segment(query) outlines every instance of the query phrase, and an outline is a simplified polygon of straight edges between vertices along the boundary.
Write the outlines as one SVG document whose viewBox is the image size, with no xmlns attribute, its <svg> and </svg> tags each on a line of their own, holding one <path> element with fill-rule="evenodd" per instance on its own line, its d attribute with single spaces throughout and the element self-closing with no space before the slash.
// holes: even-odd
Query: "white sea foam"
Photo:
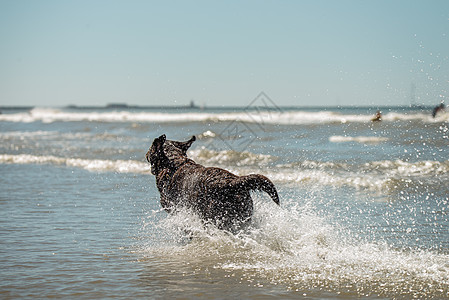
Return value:
<svg viewBox="0 0 449 300">
<path fill-rule="evenodd" d="M 217 134 L 215 132 L 208 130 L 202 133 L 198 136 L 200 139 L 205 138 L 213 138 L 217 136 Z"/>
<path fill-rule="evenodd" d="M 190 151 L 188 152 L 189 157 L 201 164 L 212 166 L 216 164 L 230 166 L 265 166 L 272 162 L 276 160 L 276 158 L 269 155 L 252 153 L 247 151 L 240 152 L 232 150 L 213 151 L 203 147 L 199 149 Z"/>
<path fill-rule="evenodd" d="M 396 160 L 392 161 L 388 160 L 367 163 L 363 166 L 368 170 L 375 170 L 392 175 L 405 177 L 422 176 L 434 176 L 449 175 L 449 161 L 442 162 L 436 161 L 421 161 L 412 163 L 401 160 Z"/>
<path fill-rule="evenodd" d="M 30 122 L 41 121 L 45 123 L 49 123 L 58 121 L 63 122 L 77 122 L 81 121 L 98 122 L 177 122 L 200 121 L 220 121 L 235 120 L 235 114 L 229 113 L 218 114 L 208 113 L 170 113 L 148 112 L 115 111 L 101 112 L 71 112 L 55 109 L 51 109 L 35 108 L 28 112 L 23 112 L 11 114 L 4 114 L 0 115 L 0 121 L 21 122 L 29 123 Z"/>
<path fill-rule="evenodd" d="M 40 121 L 45 123 L 58 122 L 74 122 L 85 121 L 108 122 L 197 122 L 238 121 L 251 123 L 266 124 L 299 125 L 304 124 L 323 124 L 336 123 L 359 122 L 365 123 L 370 121 L 373 116 L 366 114 L 344 114 L 339 112 L 323 111 L 309 112 L 311 111 L 300 111 L 266 112 L 262 111 L 218 112 L 194 112 L 172 113 L 153 112 L 143 111 L 98 111 L 78 112 L 54 109 L 42 108 L 35 108 L 28 112 L 23 112 L 0 115 L 0 121 L 19 122 L 31 122 Z M 382 119 L 388 122 L 400 120 L 408 121 L 413 120 L 425 122 L 449 122 L 449 114 L 440 114 L 436 118 L 432 118 L 430 114 L 418 113 L 399 113 L 391 112 L 384 115 Z"/>
<path fill-rule="evenodd" d="M 348 186 L 358 189 L 366 189 L 376 191 L 381 191 L 391 186 L 392 181 L 416 179 L 431 179 L 437 176 L 441 179 L 445 176 L 449 178 L 449 161 L 442 162 L 434 161 L 424 161 L 411 163 L 399 160 L 393 161 L 379 161 L 367 163 L 358 167 L 350 166 L 344 163 L 336 163 L 312 161 L 307 161 L 289 164 L 275 164 L 276 158 L 269 155 L 256 154 L 248 152 L 223 151 L 217 152 L 205 149 L 199 149 L 188 152 L 190 156 L 196 161 L 207 166 L 220 166 L 238 175 L 246 175 L 252 173 L 262 173 L 277 183 L 339 187 Z M 0 163 L 13 164 L 50 164 L 81 168 L 89 171 L 149 174 L 150 167 L 147 162 L 131 160 L 112 160 L 68 158 L 53 156 L 40 156 L 25 154 L 0 154 Z"/>
<path fill-rule="evenodd" d="M 365 189 L 375 191 L 383 191 L 394 187 L 399 181 L 408 181 L 413 179 L 420 180 L 430 180 L 436 177 L 440 178 L 441 180 L 445 177 L 449 179 L 449 161 L 440 162 L 438 161 L 430 161 L 408 162 L 400 160 L 391 161 L 390 160 L 369 162 L 359 166 L 351 166 L 345 163 L 340 163 L 307 161 L 284 165 L 278 165 L 274 168 L 267 169 L 265 173 L 271 179 L 278 182 L 293 183 L 313 185 L 325 185 L 335 187 L 349 186 L 358 189 Z"/>
<path fill-rule="evenodd" d="M 39 130 L 37 131 L 16 131 L 4 132 L 0 132 L 0 138 L 13 138 L 18 137 L 23 139 L 24 138 L 36 137 L 43 138 L 41 137 L 55 136 L 60 134 L 59 132 L 55 131 L 45 131 Z"/>
<path fill-rule="evenodd" d="M 39 131 L 16 131 L 0 132 L 0 139 L 7 141 L 10 140 L 18 140 L 22 141 L 26 140 L 31 142 L 43 140 L 52 140 L 57 142 L 74 140 L 91 141 L 95 142 L 102 141 L 113 140 L 113 141 L 130 139 L 130 137 L 125 135 L 116 135 L 111 133 L 105 132 L 100 133 L 82 132 L 69 132 L 47 131 L 37 130 Z"/>
<path fill-rule="evenodd" d="M 148 163 L 131 160 L 106 160 L 92 159 L 70 158 L 65 158 L 53 156 L 38 156 L 26 154 L 11 155 L 9 154 L 0 154 L 0 163 L 15 164 L 45 164 L 62 165 L 79 168 L 91 171 L 109 172 L 128 173 L 148 173 L 150 168 Z"/>
<path fill-rule="evenodd" d="M 384 142 L 389 140 L 388 138 L 384 137 L 364 136 L 358 136 L 354 137 L 348 136 L 332 136 L 328 138 L 330 142 L 338 143 L 341 142 L 351 142 L 366 143 L 370 143 L 372 144 Z"/>
<path fill-rule="evenodd" d="M 390 186 L 392 180 L 416 178 L 431 178 L 437 176 L 449 176 L 449 161 L 427 161 L 409 162 L 401 160 L 389 160 L 369 162 L 358 166 L 352 166 L 343 162 L 337 162 L 304 161 L 285 164 L 276 164 L 277 158 L 269 155 L 257 154 L 245 151 L 239 152 L 230 150 L 224 151 L 214 151 L 203 148 L 189 151 L 189 156 L 196 161 L 207 166 L 217 165 L 227 169 L 239 175 L 243 175 L 251 173 L 262 173 L 276 182 L 299 184 L 326 185 L 335 187 L 350 186 L 359 189 L 366 189 L 380 191 Z"/>
</svg>

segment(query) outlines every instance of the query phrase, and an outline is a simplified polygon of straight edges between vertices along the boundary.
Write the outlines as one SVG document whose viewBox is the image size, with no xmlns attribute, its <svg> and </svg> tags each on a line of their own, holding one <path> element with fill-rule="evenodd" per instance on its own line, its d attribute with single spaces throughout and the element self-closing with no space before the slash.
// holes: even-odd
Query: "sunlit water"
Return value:
<svg viewBox="0 0 449 300">
<path fill-rule="evenodd" d="M 363 109 L 291 110 L 271 113 L 241 111 L 191 111 L 36 109 L 29 111 L 4 111 L 0 118 L 0 297 L 5 298 L 43 297 L 88 298 L 275 298 L 396 297 L 449 298 L 449 164 L 448 113 L 433 119 L 428 111 L 408 109 L 385 110 L 382 123 L 373 123 L 369 120 L 375 112 Z M 158 191 L 144 156 L 153 139 L 164 132 L 169 139 L 184 140 L 193 135 L 199 137 L 188 154 L 193 160 L 208 166 L 219 166 L 238 174 L 261 173 L 272 179 L 279 191 L 281 203 L 279 208 L 263 193 L 253 193 L 256 209 L 251 225 L 242 232 L 231 234 L 202 223 L 192 212 L 186 211 L 170 216 L 161 210 Z"/>
</svg>

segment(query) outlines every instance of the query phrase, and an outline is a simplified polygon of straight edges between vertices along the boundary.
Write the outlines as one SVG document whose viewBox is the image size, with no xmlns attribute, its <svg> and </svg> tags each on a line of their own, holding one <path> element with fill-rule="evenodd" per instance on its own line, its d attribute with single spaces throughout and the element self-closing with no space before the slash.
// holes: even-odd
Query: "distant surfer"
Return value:
<svg viewBox="0 0 449 300">
<path fill-rule="evenodd" d="M 438 112 L 443 111 L 445 110 L 445 106 L 443 102 L 441 103 L 439 103 L 441 104 L 435 107 L 434 108 L 432 112 L 432 117 L 435 118 Z"/>
<path fill-rule="evenodd" d="M 373 122 L 381 121 L 382 119 L 381 111 L 378 110 L 375 115 L 371 120 Z"/>
</svg>

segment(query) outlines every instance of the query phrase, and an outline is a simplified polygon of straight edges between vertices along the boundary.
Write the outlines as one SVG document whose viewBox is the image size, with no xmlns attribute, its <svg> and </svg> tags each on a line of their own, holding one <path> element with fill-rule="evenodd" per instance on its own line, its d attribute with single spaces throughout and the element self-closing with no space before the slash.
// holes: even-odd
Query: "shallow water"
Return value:
<svg viewBox="0 0 449 300">
<path fill-rule="evenodd" d="M 403 297 L 442 298 L 449 296 L 449 206 L 448 115 L 443 114 L 434 119 L 420 109 L 385 109 L 383 122 L 371 124 L 372 110 L 351 108 L 312 110 L 287 109 L 273 113 L 223 110 L 189 111 L 47 109 L 8 111 L 0 115 L 0 280 L 1 298 L 47 297 L 126 298 L 299 298 Z M 223 167 L 237 174 L 262 173 L 273 180 L 280 194 L 281 207 L 276 207 L 265 194 L 253 193 L 256 210 L 251 226 L 239 234 L 231 234 L 203 224 L 188 210 L 169 217 L 160 207 L 158 191 L 144 156 L 153 139 L 164 132 L 169 139 L 184 140 L 195 134 L 198 138 L 187 155 L 203 165 Z"/>
</svg>

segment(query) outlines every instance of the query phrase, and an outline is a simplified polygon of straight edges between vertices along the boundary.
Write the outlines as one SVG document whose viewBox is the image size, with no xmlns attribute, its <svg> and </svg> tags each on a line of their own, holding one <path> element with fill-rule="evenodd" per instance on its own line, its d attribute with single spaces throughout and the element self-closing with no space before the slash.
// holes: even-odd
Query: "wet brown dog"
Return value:
<svg viewBox="0 0 449 300">
<path fill-rule="evenodd" d="M 156 184 L 161 196 L 161 205 L 169 213 L 180 207 L 190 208 L 197 212 L 204 220 L 214 222 L 219 228 L 234 231 L 250 221 L 253 213 L 253 202 L 250 194 L 250 190 L 260 190 L 266 192 L 278 206 L 279 198 L 274 184 L 263 175 L 253 174 L 246 176 L 237 176 L 223 169 L 214 167 L 205 167 L 188 158 L 186 153 L 191 144 L 196 140 L 195 136 L 186 142 L 182 142 L 166 140 L 166 136 L 162 135 L 154 140 L 146 156 L 147 161 L 151 164 L 151 173 L 156 176 Z"/>
</svg>

